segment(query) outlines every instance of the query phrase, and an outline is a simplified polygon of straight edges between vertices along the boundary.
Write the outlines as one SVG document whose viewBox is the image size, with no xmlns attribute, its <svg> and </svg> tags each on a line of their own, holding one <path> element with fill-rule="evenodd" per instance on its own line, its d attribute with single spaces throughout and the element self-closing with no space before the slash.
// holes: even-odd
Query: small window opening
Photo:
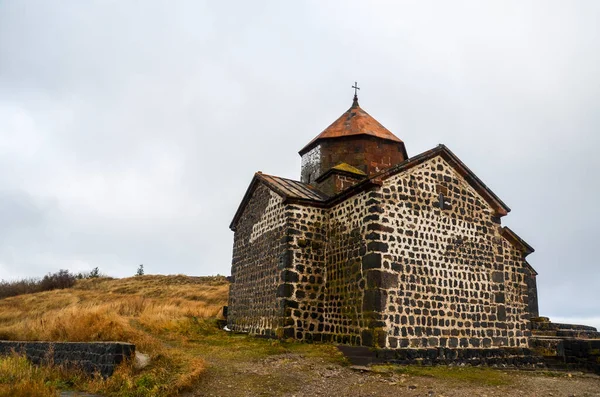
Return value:
<svg viewBox="0 0 600 397">
<path fill-rule="evenodd" d="M 440 209 L 440 210 L 444 210 L 452 208 L 451 207 L 449 201 L 447 197 L 445 197 L 443 193 L 440 193 L 438 197 L 438 205 Z"/>
</svg>

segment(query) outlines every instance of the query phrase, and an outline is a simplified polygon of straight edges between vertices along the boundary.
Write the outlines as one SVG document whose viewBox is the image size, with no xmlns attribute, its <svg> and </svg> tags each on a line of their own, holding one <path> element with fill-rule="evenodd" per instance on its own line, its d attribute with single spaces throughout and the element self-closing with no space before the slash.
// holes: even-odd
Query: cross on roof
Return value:
<svg viewBox="0 0 600 397">
<path fill-rule="evenodd" d="M 354 95 L 357 96 L 357 90 L 361 90 L 360 89 L 357 85 L 357 84 L 356 80 L 354 84 L 352 87 L 353 89 L 354 87 L 355 93 Z"/>
<path fill-rule="evenodd" d="M 358 103 L 357 91 L 361 89 L 358 86 L 356 80 L 354 84 L 352 87 L 353 89 L 354 87 L 355 92 L 353 100 L 353 104 L 352 105 L 353 107 L 357 107 L 359 106 Z"/>
</svg>

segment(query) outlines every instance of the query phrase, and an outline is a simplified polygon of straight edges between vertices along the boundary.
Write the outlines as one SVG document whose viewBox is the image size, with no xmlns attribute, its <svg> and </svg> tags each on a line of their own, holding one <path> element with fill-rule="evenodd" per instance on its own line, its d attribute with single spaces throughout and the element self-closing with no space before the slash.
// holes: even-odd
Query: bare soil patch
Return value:
<svg viewBox="0 0 600 397">
<path fill-rule="evenodd" d="M 328 348 L 323 355 L 290 352 L 257 359 L 244 359 L 244 354 L 238 359 L 201 357 L 210 364 L 197 388 L 185 396 L 292 396 L 298 397 L 321 396 L 424 396 L 430 397 L 517 396 L 600 396 L 600 377 L 592 374 L 471 368 L 437 367 L 431 371 L 426 368 L 393 366 L 371 367 L 367 370 L 355 369 L 343 363 Z"/>
</svg>

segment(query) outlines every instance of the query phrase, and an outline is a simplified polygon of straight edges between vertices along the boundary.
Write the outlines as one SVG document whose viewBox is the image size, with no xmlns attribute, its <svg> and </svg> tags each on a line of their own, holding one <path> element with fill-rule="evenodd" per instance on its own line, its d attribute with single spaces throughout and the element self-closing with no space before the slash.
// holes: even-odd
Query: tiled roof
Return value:
<svg viewBox="0 0 600 397">
<path fill-rule="evenodd" d="M 402 141 L 382 125 L 359 106 L 356 100 L 350 109 L 343 114 L 327 128 L 305 146 L 300 152 L 301 155 L 310 148 L 317 140 L 331 138 L 337 138 L 360 135 L 368 135 L 401 143 Z"/>
<path fill-rule="evenodd" d="M 260 173 L 256 173 L 257 177 L 267 183 L 274 190 L 287 198 L 291 198 L 318 201 L 324 201 L 328 199 L 328 196 L 311 186 L 307 184 L 297 181 L 280 177 Z"/>
</svg>

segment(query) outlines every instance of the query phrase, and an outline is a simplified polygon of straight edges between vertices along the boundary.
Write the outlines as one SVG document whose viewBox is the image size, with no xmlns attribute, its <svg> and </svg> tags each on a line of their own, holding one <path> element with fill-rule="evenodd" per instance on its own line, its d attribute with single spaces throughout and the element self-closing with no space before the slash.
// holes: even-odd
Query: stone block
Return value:
<svg viewBox="0 0 600 397">
<path fill-rule="evenodd" d="M 498 321 L 506 321 L 506 309 L 504 305 L 498 305 L 497 310 L 497 315 Z"/>
<path fill-rule="evenodd" d="M 277 290 L 277 297 L 287 298 L 291 298 L 293 296 L 295 288 L 294 285 L 286 283 L 282 283 L 284 284 L 280 284 Z"/>
<path fill-rule="evenodd" d="M 387 298 L 387 292 L 379 289 L 369 289 L 364 291 L 363 304 L 363 312 L 382 312 L 385 310 Z"/>
<path fill-rule="evenodd" d="M 293 251 L 289 250 L 286 250 L 281 254 L 280 259 L 280 268 L 284 269 L 287 268 L 292 268 L 293 266 Z"/>
<path fill-rule="evenodd" d="M 362 270 L 364 271 L 370 269 L 374 269 L 381 268 L 382 266 L 382 261 L 381 254 L 379 253 L 369 253 L 365 255 L 364 255 L 362 259 Z"/>
<path fill-rule="evenodd" d="M 375 288 L 390 289 L 394 289 L 398 287 L 398 275 L 385 271 L 374 269 L 364 272 L 367 282 L 367 288 L 371 289 Z"/>
<path fill-rule="evenodd" d="M 374 331 L 366 329 L 368 330 L 363 330 L 361 333 L 361 337 L 362 345 L 365 346 L 374 346 L 374 341 L 373 332 Z"/>
<path fill-rule="evenodd" d="M 492 281 L 498 283 L 503 283 L 504 281 L 504 272 L 495 271 L 493 272 L 492 273 Z"/>
<path fill-rule="evenodd" d="M 367 243 L 367 250 L 385 253 L 388 251 L 388 244 L 383 242 L 374 241 L 370 241 L 372 242 Z"/>
<path fill-rule="evenodd" d="M 286 269 L 282 271 L 281 276 L 281 280 L 286 283 L 295 283 L 299 282 L 300 278 L 299 274 L 294 271 L 287 269 Z"/>
</svg>

